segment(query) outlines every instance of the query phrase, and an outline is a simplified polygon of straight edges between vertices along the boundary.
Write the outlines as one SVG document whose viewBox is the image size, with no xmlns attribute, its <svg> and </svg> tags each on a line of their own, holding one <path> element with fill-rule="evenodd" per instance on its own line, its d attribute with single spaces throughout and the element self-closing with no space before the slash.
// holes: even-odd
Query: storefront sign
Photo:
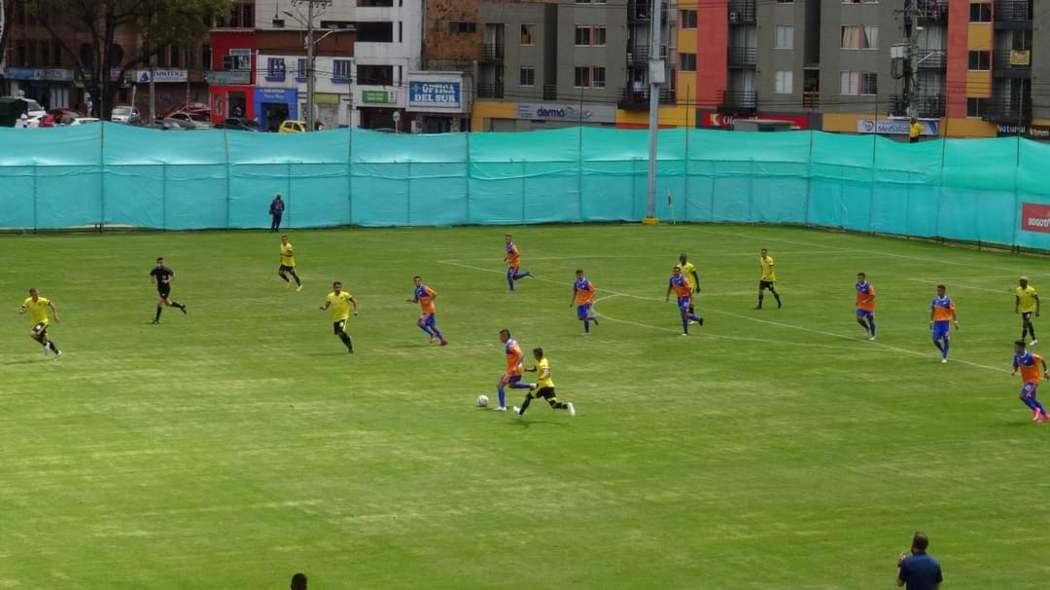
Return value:
<svg viewBox="0 0 1050 590">
<path fill-rule="evenodd" d="M 184 83 L 188 81 L 188 71 L 184 69 L 153 69 L 152 74 L 154 83 Z M 136 83 L 150 83 L 151 70 L 136 70 L 129 73 L 129 79 Z"/>
<path fill-rule="evenodd" d="M 1042 233 L 1050 233 L 1050 206 L 1046 205 L 1029 203 L 1023 203 L 1021 219 L 1021 229 L 1027 231 Z"/>
<path fill-rule="evenodd" d="M 209 84 L 214 85 L 247 85 L 251 83 L 251 70 L 246 70 L 242 71 L 238 70 L 213 70 L 207 72 L 206 78 Z"/>
<path fill-rule="evenodd" d="M 442 110 L 458 110 L 462 107 L 461 95 L 461 83 L 450 81 L 409 81 L 409 107 L 424 110 L 428 108 L 438 108 Z"/>
<path fill-rule="evenodd" d="M 584 103 L 579 105 L 544 103 L 518 103 L 518 119 L 574 122 L 599 123 L 611 123 L 615 122 L 616 107 L 611 105 L 596 105 Z"/>
<path fill-rule="evenodd" d="M 6 69 L 6 78 L 14 80 L 38 81 L 71 82 L 73 79 L 73 72 L 71 69 L 59 68 L 32 68 L 10 67 Z"/>
<path fill-rule="evenodd" d="M 867 134 L 874 133 L 882 135 L 908 135 L 910 122 L 908 119 L 887 119 L 878 121 L 870 120 L 857 120 L 857 132 Z M 939 120 L 934 120 L 921 119 L 917 121 L 922 125 L 922 130 L 921 135 L 928 136 L 939 136 Z"/>
<path fill-rule="evenodd" d="M 1020 135 L 1031 138 L 1040 139 L 1050 139 L 1050 127 L 1039 125 L 1019 125 L 997 124 L 997 135 L 1001 137 L 1006 136 L 1016 136 Z"/>
<path fill-rule="evenodd" d="M 756 115 L 745 113 L 738 114 L 734 113 L 724 113 L 710 112 L 702 115 L 700 121 L 700 126 L 705 128 L 726 129 L 733 129 L 734 123 L 740 119 L 756 119 L 770 121 L 782 121 L 791 123 L 792 129 L 806 130 L 810 128 L 810 117 L 803 115 L 790 115 L 768 114 L 763 113 Z"/>
<path fill-rule="evenodd" d="M 368 105 L 392 105 L 396 102 L 392 91 L 384 90 L 361 90 L 361 103 Z"/>
</svg>

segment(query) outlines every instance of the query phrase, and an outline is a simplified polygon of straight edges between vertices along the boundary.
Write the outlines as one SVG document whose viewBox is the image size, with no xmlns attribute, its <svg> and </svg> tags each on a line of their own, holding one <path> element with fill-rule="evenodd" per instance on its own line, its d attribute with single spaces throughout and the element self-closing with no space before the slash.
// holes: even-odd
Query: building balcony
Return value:
<svg viewBox="0 0 1050 590">
<path fill-rule="evenodd" d="M 919 48 L 916 62 L 919 70 L 932 70 L 945 71 L 947 63 L 946 51 L 943 49 L 923 49 Z"/>
<path fill-rule="evenodd" d="M 637 23 L 650 21 L 652 16 L 651 0 L 630 0 L 628 6 L 627 19 L 629 23 Z"/>
<path fill-rule="evenodd" d="M 747 25 L 756 23 L 756 4 L 755 0 L 730 0 L 728 8 L 728 19 L 730 25 Z"/>
<path fill-rule="evenodd" d="M 920 118 L 940 118 L 944 116 L 946 111 L 946 97 L 943 95 L 919 95 L 915 97 L 916 114 Z M 908 116 L 908 104 L 903 95 L 890 95 L 890 114 L 897 116 Z"/>
<path fill-rule="evenodd" d="M 1032 119 L 1032 102 L 1029 96 L 1004 96 L 996 95 L 986 102 L 983 118 L 987 121 L 998 123 L 1027 125 Z"/>
<path fill-rule="evenodd" d="M 647 64 L 651 52 L 649 46 L 635 46 L 630 48 L 628 55 L 628 62 L 632 64 Z"/>
<path fill-rule="evenodd" d="M 949 10 L 949 0 L 916 0 L 916 7 L 927 24 L 947 23 Z"/>
<path fill-rule="evenodd" d="M 649 86 L 645 86 L 642 90 L 635 90 L 631 88 L 625 88 L 621 96 L 618 107 L 628 111 L 647 111 L 649 108 L 650 94 L 650 90 Z M 675 94 L 673 90 L 669 88 L 661 88 L 659 95 L 659 103 L 662 105 L 671 105 L 675 104 Z"/>
<path fill-rule="evenodd" d="M 728 47 L 728 65 L 732 68 L 754 68 L 757 63 L 757 48 L 753 47 Z"/>
<path fill-rule="evenodd" d="M 804 109 L 811 110 L 815 110 L 820 108 L 820 91 L 808 91 L 802 93 L 802 105 Z"/>
<path fill-rule="evenodd" d="M 994 4 L 994 24 L 997 29 L 1023 30 L 1032 28 L 1033 21 L 1032 6 L 1030 0 L 997 0 Z"/>
<path fill-rule="evenodd" d="M 482 83 L 477 85 L 477 98 L 482 99 L 500 99 L 504 98 L 504 85 L 501 81 L 496 83 Z"/>
<path fill-rule="evenodd" d="M 482 46 L 481 58 L 481 62 L 486 63 L 502 63 L 504 58 L 504 46 L 500 43 L 491 44 L 487 43 Z"/>
<path fill-rule="evenodd" d="M 998 78 L 1026 78 L 1031 77 L 1031 50 L 1003 50 L 994 52 L 993 63 L 993 75 Z"/>
<path fill-rule="evenodd" d="M 735 113 L 753 113 L 757 111 L 757 107 L 758 97 L 757 92 L 745 91 L 723 91 L 722 100 L 720 106 L 720 110 L 724 112 Z"/>
</svg>

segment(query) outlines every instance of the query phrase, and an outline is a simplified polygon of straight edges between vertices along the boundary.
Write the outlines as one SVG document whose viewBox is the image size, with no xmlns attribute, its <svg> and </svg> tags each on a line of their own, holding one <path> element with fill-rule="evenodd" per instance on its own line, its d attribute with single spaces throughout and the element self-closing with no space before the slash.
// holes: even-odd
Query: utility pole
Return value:
<svg viewBox="0 0 1050 590">
<path fill-rule="evenodd" d="M 917 92 L 915 76 L 918 48 L 914 34 L 915 28 L 915 0 L 904 0 L 903 22 L 905 41 L 908 45 L 907 54 L 904 60 L 903 67 L 904 101 L 906 105 L 906 113 L 908 117 L 917 117 L 918 111 L 916 96 Z"/>
<path fill-rule="evenodd" d="M 305 120 L 307 132 L 312 132 L 315 126 L 314 121 L 314 96 L 316 80 L 315 63 L 315 51 L 313 38 L 314 28 L 314 0 L 306 0 L 308 5 L 307 12 L 307 35 L 306 40 L 307 62 L 307 96 L 306 109 L 307 111 Z"/>
<path fill-rule="evenodd" d="M 663 0 L 652 0 L 651 38 L 649 62 L 649 156 L 647 198 L 647 213 L 646 220 L 650 223 L 655 223 L 657 171 L 658 135 L 660 90 L 665 81 L 665 73 L 664 62 L 661 58 L 661 37 Z"/>
</svg>

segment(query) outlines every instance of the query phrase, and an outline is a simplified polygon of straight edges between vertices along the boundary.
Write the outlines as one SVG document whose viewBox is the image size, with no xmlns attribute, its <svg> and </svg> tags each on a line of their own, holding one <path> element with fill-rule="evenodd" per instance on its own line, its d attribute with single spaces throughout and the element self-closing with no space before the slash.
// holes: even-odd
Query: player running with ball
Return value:
<svg viewBox="0 0 1050 590">
<path fill-rule="evenodd" d="M 1020 370 L 1023 386 L 1019 396 L 1023 404 L 1032 410 L 1032 420 L 1038 422 L 1046 422 L 1050 419 L 1045 408 L 1036 398 L 1036 393 L 1041 377 L 1050 381 L 1050 375 L 1047 371 L 1047 364 L 1041 355 L 1034 354 L 1026 350 L 1026 345 L 1024 339 L 1015 340 L 1012 376 Z"/>
<path fill-rule="evenodd" d="M 516 405 L 513 409 L 515 417 L 523 417 L 533 399 L 538 398 L 545 399 L 553 410 L 567 410 L 571 416 L 576 416 L 575 405 L 571 402 L 561 402 L 557 400 L 549 362 L 545 356 L 543 349 L 538 347 L 532 350 L 537 364 L 525 370 L 529 372 L 539 372 L 537 382 L 529 391 L 523 401 L 520 410 Z"/>
</svg>

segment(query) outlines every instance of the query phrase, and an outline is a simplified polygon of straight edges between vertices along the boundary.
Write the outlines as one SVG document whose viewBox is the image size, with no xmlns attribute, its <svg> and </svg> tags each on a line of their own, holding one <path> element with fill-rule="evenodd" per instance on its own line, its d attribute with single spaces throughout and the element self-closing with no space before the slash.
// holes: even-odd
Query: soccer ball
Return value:
<svg viewBox="0 0 1050 590">
<path fill-rule="evenodd" d="M 486 395 L 482 394 L 477 397 L 476 402 L 477 407 L 482 408 L 488 407 L 489 399 Z"/>
</svg>

